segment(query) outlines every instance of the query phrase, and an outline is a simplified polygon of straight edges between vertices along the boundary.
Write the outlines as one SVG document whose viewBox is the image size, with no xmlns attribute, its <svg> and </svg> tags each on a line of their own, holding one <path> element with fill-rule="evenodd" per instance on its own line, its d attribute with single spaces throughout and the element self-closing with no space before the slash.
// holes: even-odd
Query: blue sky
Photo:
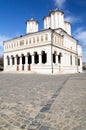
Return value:
<svg viewBox="0 0 86 130">
<path fill-rule="evenodd" d="M 33 17 L 34 18 L 38 21 L 39 21 L 39 30 L 43 29 L 43 20 L 42 20 L 44 16 L 48 15 L 49 11 L 53 9 L 58 8 L 65 12 L 65 20 L 67 20 L 71 22 L 72 28 L 72 34 L 75 38 L 79 40 L 79 42 L 82 46 L 83 50 L 83 61 L 85 61 L 86 63 L 86 0 L 0 0 L 0 55 L 4 54 L 3 53 L 3 42 L 1 41 L 18 36 L 22 34 L 22 35 L 26 33 L 26 23 L 25 25 L 26 20 L 27 20 Z"/>
</svg>

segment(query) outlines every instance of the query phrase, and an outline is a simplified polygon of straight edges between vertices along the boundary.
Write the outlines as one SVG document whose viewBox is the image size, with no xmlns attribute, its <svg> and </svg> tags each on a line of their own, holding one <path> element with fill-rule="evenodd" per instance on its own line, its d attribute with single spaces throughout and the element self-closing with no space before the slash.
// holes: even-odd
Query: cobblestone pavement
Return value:
<svg viewBox="0 0 86 130">
<path fill-rule="evenodd" d="M 16 74 L 0 73 L 0 130 L 86 130 L 86 73 L 66 75 L 54 75 L 24 74 Z"/>
</svg>

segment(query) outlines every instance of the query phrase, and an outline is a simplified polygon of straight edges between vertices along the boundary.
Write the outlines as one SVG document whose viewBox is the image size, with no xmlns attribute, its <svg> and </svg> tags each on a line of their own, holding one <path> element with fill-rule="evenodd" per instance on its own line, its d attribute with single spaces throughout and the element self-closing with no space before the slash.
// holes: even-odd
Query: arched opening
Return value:
<svg viewBox="0 0 86 130">
<path fill-rule="evenodd" d="M 22 63 L 24 66 L 25 62 L 25 57 L 22 53 Z"/>
<path fill-rule="evenodd" d="M 80 66 L 80 59 L 78 57 L 78 66 Z"/>
<path fill-rule="evenodd" d="M 32 62 L 32 58 L 29 52 L 28 55 L 28 64 L 31 64 Z"/>
<path fill-rule="evenodd" d="M 17 71 L 19 71 L 19 70 L 20 58 L 17 54 L 16 56 L 17 62 Z"/>
<path fill-rule="evenodd" d="M 17 65 L 21 64 L 20 63 L 20 58 L 17 54 Z"/>
<path fill-rule="evenodd" d="M 59 53 L 58 58 L 58 63 L 62 64 L 61 63 L 61 59 L 62 53 Z"/>
<path fill-rule="evenodd" d="M 12 65 L 14 65 L 15 64 L 14 59 L 13 55 L 12 57 L 11 55 L 12 59 Z"/>
<path fill-rule="evenodd" d="M 25 58 L 25 57 L 22 53 L 22 70 L 24 70 Z"/>
<path fill-rule="evenodd" d="M 34 63 L 37 64 L 39 63 L 39 56 L 36 51 L 35 53 L 34 51 Z"/>
<path fill-rule="evenodd" d="M 30 65 L 32 62 L 32 58 L 29 52 L 28 55 L 28 70 L 31 70 L 31 65 Z"/>
<path fill-rule="evenodd" d="M 47 61 L 47 55 L 44 50 L 43 52 L 42 50 L 42 62 L 44 65 Z"/>
<path fill-rule="evenodd" d="M 7 65 L 10 65 L 10 59 L 8 55 L 7 58 Z"/>
<path fill-rule="evenodd" d="M 53 63 L 56 63 L 56 51 L 54 51 L 53 56 Z"/>
</svg>

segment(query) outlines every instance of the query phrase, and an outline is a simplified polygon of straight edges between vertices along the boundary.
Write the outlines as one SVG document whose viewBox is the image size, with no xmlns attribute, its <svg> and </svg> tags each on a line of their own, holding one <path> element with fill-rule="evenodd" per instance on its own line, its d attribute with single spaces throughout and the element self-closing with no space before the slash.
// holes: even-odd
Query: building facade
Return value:
<svg viewBox="0 0 86 130">
<path fill-rule="evenodd" d="M 71 25 L 69 22 L 65 21 L 64 20 L 64 13 L 61 11 L 56 9 L 56 10 L 50 12 L 48 16 L 45 16 L 43 20 L 44 22 L 44 29 L 40 31 L 38 29 L 38 22 L 33 19 L 33 18 L 27 21 L 26 24 L 26 34 L 22 36 L 11 39 L 7 41 L 4 41 L 4 71 L 14 71 L 31 72 L 29 71 L 40 73 L 48 73 L 46 74 L 54 73 L 58 74 L 63 73 L 73 73 L 82 72 L 82 47 L 79 45 L 77 40 L 71 36 Z"/>
</svg>

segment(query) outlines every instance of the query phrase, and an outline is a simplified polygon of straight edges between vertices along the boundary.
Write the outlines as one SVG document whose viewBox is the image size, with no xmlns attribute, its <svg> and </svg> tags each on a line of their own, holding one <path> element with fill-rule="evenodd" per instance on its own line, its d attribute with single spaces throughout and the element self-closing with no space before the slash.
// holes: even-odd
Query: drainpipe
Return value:
<svg viewBox="0 0 86 130">
<path fill-rule="evenodd" d="M 53 36 L 54 30 L 52 28 L 51 33 L 51 63 L 52 75 L 53 73 Z"/>
</svg>

